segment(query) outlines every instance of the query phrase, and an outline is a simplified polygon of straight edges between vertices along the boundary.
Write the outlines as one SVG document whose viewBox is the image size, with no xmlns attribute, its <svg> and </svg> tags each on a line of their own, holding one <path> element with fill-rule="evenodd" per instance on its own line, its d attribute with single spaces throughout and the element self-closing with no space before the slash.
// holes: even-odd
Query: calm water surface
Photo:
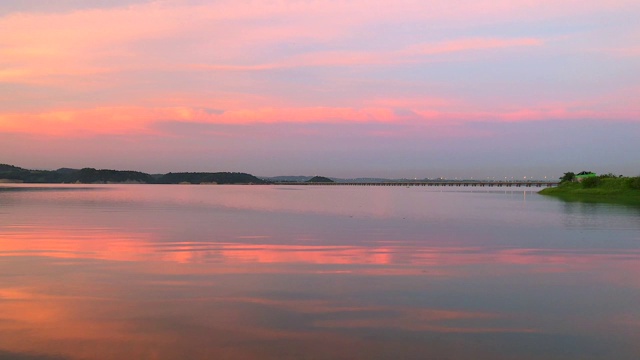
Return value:
<svg viewBox="0 0 640 360">
<path fill-rule="evenodd" d="M 458 191 L 454 188 L 134 185 L 56 186 L 0 186 L 0 359 L 629 359 L 640 359 L 640 209 L 623 206 L 564 202 L 523 190 L 491 191 Z"/>
</svg>

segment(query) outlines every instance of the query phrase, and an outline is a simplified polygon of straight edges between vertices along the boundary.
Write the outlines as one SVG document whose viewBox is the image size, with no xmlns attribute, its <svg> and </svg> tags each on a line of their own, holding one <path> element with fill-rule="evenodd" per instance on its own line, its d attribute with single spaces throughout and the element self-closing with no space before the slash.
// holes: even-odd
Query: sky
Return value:
<svg viewBox="0 0 640 360">
<path fill-rule="evenodd" d="M 134 0 L 3 0 L 0 4 L 0 162 L 33 169 L 93 167 L 161 173 L 172 171 L 239 171 L 261 176 L 292 175 L 321 175 L 333 177 L 482 178 L 557 178 L 567 171 L 589 171 L 640 176 L 640 2 L 636 0 L 345 0 L 170 0 L 156 1 Z"/>
</svg>

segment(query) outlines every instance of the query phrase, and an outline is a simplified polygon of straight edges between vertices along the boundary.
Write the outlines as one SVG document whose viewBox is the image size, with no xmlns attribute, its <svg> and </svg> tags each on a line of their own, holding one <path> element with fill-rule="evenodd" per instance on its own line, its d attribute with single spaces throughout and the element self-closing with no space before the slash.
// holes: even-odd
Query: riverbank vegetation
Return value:
<svg viewBox="0 0 640 360">
<path fill-rule="evenodd" d="M 574 173 L 565 173 L 560 184 L 556 187 L 543 189 L 539 194 L 560 197 L 566 200 L 593 202 L 600 202 L 623 203 L 640 205 L 640 177 L 627 177 L 611 174 L 607 174 L 585 178 L 580 181 L 576 181 L 575 176 L 570 176 Z"/>
</svg>

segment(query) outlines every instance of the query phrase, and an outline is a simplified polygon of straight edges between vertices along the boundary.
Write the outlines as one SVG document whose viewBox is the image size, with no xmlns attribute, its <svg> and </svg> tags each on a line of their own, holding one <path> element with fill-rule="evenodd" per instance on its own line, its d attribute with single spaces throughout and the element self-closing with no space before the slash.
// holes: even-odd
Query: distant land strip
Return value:
<svg viewBox="0 0 640 360">
<path fill-rule="evenodd" d="M 31 170 L 4 164 L 0 164 L 0 183 L 71 183 L 94 184 L 114 184 L 118 183 L 127 184 L 268 184 L 269 182 L 249 174 L 236 172 L 188 172 L 160 174 L 154 175 L 136 171 L 124 171 L 103 169 L 99 170 L 92 168 L 75 169 L 63 168 L 56 170 Z"/>
<path fill-rule="evenodd" d="M 468 180 L 420 179 L 393 179 L 373 178 L 339 179 L 320 176 L 288 176 L 266 177 L 261 178 L 250 174 L 238 172 L 172 172 L 164 174 L 152 174 L 136 171 L 128 171 L 88 168 L 78 169 L 62 168 L 55 170 L 32 170 L 5 164 L 0 164 L 0 183 L 65 184 L 208 184 L 237 184 L 260 185 L 274 184 L 283 185 L 330 185 L 385 186 L 486 186 L 494 187 L 530 186 L 554 186 L 558 183 L 554 181 L 531 180 L 523 181 L 490 181 Z"/>
</svg>

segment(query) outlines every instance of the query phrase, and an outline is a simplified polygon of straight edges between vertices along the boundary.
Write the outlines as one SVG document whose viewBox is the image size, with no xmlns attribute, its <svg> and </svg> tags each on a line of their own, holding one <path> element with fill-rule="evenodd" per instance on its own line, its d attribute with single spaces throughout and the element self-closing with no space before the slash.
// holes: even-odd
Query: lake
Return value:
<svg viewBox="0 0 640 360">
<path fill-rule="evenodd" d="M 87 185 L 0 185 L 0 359 L 582 359 L 640 359 L 640 209 L 616 205 L 567 202 L 535 194 L 536 188 L 473 189 L 413 187 L 289 186 Z"/>
</svg>

